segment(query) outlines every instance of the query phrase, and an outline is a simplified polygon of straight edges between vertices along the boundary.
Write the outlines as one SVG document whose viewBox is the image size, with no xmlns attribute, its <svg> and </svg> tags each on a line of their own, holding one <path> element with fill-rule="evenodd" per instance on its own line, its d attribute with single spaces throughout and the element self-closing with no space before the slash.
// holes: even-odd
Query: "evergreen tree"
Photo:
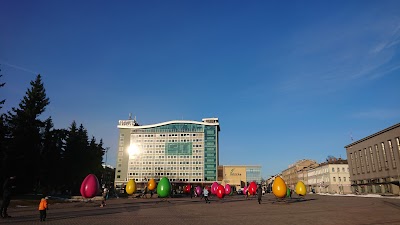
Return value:
<svg viewBox="0 0 400 225">
<path fill-rule="evenodd" d="M 5 103 L 5 99 L 1 100 L 0 101 L 0 109 L 2 109 L 2 105 Z M 5 84 L 6 83 L 0 83 L 0 87 L 3 87 Z M 3 75 L 0 74 L 0 79 Z M 0 71 L 1 73 L 1 68 Z"/>
<path fill-rule="evenodd" d="M 44 127 L 45 123 L 38 118 L 45 110 L 46 107 L 49 103 L 49 99 L 47 98 L 40 74 L 39 74 L 34 81 L 30 82 L 31 87 L 27 91 L 25 95 L 19 104 L 19 108 L 13 108 L 8 113 L 6 117 L 6 123 L 10 130 L 9 139 L 10 140 L 7 151 L 9 167 L 9 172 L 18 177 L 18 181 L 23 181 L 24 185 L 19 185 L 20 190 L 26 192 L 31 191 L 37 185 L 39 177 L 39 169 L 41 145 L 41 135 L 40 131 Z"/>
</svg>

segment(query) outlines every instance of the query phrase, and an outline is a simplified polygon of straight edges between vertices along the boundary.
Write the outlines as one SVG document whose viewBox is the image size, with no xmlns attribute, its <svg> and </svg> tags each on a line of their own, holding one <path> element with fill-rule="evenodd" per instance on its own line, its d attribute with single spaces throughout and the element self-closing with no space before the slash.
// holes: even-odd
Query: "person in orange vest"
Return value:
<svg viewBox="0 0 400 225">
<path fill-rule="evenodd" d="M 40 214 L 40 221 L 45 221 L 46 219 L 47 214 L 46 212 L 48 209 L 48 202 L 47 204 L 48 197 L 44 197 L 46 198 L 42 198 L 39 204 L 39 209 L 38 207 Z"/>
</svg>

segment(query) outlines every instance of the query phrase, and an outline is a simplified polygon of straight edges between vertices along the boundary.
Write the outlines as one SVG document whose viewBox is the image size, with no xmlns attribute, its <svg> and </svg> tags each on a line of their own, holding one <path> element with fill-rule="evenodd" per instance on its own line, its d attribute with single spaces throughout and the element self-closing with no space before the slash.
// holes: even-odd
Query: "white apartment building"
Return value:
<svg viewBox="0 0 400 225">
<path fill-rule="evenodd" d="M 134 120 L 120 120 L 118 125 L 119 131 L 119 140 L 117 156 L 117 164 L 115 176 L 115 184 L 116 188 L 121 188 L 129 180 L 135 180 L 139 188 L 143 187 L 147 182 L 151 178 L 158 180 L 163 177 L 167 177 L 172 182 L 209 183 L 217 180 L 218 152 L 219 133 L 220 129 L 219 125 L 218 118 L 205 118 L 201 122 L 197 121 L 179 120 L 169 121 L 161 123 L 146 125 L 140 125 Z"/>
</svg>

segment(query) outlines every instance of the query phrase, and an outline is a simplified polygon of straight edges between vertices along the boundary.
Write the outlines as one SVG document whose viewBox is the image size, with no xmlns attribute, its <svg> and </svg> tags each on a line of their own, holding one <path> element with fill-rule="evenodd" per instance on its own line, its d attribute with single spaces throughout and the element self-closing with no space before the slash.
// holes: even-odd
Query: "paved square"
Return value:
<svg viewBox="0 0 400 225">
<path fill-rule="evenodd" d="M 296 198 L 279 201 L 271 194 L 264 195 L 260 206 L 253 196 L 248 201 L 242 196 L 229 196 L 221 200 L 214 196 L 211 199 L 211 203 L 207 204 L 199 198 L 175 198 L 166 200 L 154 198 L 148 199 L 121 198 L 108 200 L 105 208 L 99 208 L 100 201 L 52 204 L 50 199 L 50 209 L 48 213 L 48 220 L 44 222 L 39 222 L 39 213 L 36 206 L 20 207 L 9 207 L 9 214 L 14 217 L 7 219 L 1 219 L 0 224 L 83 224 L 93 224 L 100 225 L 113 224 L 117 225 L 132 224 L 157 225 L 193 225 L 216 224 L 220 225 L 271 224 L 277 225 L 282 224 L 292 224 L 345 225 L 400 224 L 400 199 L 328 196 L 308 195 L 303 199 Z"/>
</svg>

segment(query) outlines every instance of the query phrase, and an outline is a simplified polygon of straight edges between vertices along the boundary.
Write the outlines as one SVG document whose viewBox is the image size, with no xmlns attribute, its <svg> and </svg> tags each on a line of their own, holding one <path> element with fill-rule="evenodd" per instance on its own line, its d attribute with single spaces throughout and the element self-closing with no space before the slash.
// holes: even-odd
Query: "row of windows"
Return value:
<svg viewBox="0 0 400 225">
<path fill-rule="evenodd" d="M 342 182 L 342 178 L 340 177 L 338 177 L 338 181 L 341 182 Z M 336 182 L 336 177 L 333 177 L 333 182 Z M 343 181 L 346 182 L 347 178 L 346 180 L 346 177 L 343 177 Z M 347 179 L 350 181 L 350 178 Z"/>
<path fill-rule="evenodd" d="M 160 137 L 164 137 L 168 136 L 170 137 L 174 137 L 183 136 L 181 137 L 190 136 L 194 136 L 199 135 L 194 133 L 194 134 L 183 133 L 185 134 L 159 134 L 160 135 L 152 134 L 147 134 L 141 135 L 143 134 L 134 135 L 137 137 L 155 137 L 159 136 Z"/>
<path fill-rule="evenodd" d="M 204 140 L 200 139 L 180 139 L 182 140 L 174 139 L 167 139 L 169 140 L 165 139 L 155 140 L 151 139 L 149 140 L 145 140 L 135 139 L 137 140 L 132 140 L 136 143 L 142 142 L 146 143 L 161 142 L 170 142 L 168 143 L 177 142 L 175 143 L 182 142 L 184 143 L 189 142 L 201 142 Z M 120 141 L 120 145 L 123 145 L 123 141 Z"/>
<path fill-rule="evenodd" d="M 338 172 L 340 172 L 340 168 L 338 167 L 336 170 L 336 172 L 340 173 Z M 342 168 L 342 172 L 345 172 L 345 168 L 343 166 Z M 335 172 L 335 168 L 332 167 L 332 172 Z M 347 168 L 347 172 L 349 172 L 349 168 Z"/>
<path fill-rule="evenodd" d="M 133 165 L 133 164 L 137 165 L 144 164 L 142 165 L 149 164 L 161 164 L 159 165 L 166 164 L 177 164 L 177 162 L 175 161 L 170 161 L 164 162 L 166 161 L 159 162 L 155 161 L 157 162 L 143 161 L 145 162 L 135 161 L 131 161 L 130 164 Z M 201 161 L 195 161 L 191 162 L 181 162 L 178 164 L 203 164 L 203 162 Z"/>
<path fill-rule="evenodd" d="M 350 153 L 350 156 L 352 168 L 352 173 L 355 174 L 365 173 L 365 170 L 368 174 L 372 168 L 372 172 L 376 172 L 376 166 L 380 172 L 383 168 L 381 158 L 381 153 L 383 158 L 385 169 L 388 170 L 389 168 L 389 161 L 386 148 L 385 142 L 381 142 L 380 145 L 376 144 L 373 146 L 369 146 L 368 149 L 366 148 Z M 387 140 L 387 144 L 389 151 L 391 164 L 393 169 L 397 169 L 397 164 L 396 159 L 394 153 L 394 148 L 392 140 Z M 397 147 L 399 156 L 400 156 L 400 137 L 396 137 L 396 143 Z M 376 158 L 377 165 L 374 163 Z"/>
<path fill-rule="evenodd" d="M 168 173 L 170 172 L 166 173 L 154 173 L 156 174 L 143 172 L 141 173 L 136 173 L 132 172 L 134 173 L 129 173 L 129 176 L 152 176 L 152 175 L 159 176 L 165 176 L 163 175 L 172 176 L 176 176 L 177 174 L 181 176 L 191 176 L 189 175 L 198 176 L 202 176 L 202 173 Z M 145 177 L 146 181 L 148 179 Z"/>
<path fill-rule="evenodd" d="M 204 168 L 202 167 L 195 167 L 197 166 L 190 167 L 190 166 L 188 167 L 156 167 L 129 167 L 129 170 L 153 170 L 153 169 L 157 171 L 161 171 L 165 169 L 166 170 L 178 170 L 176 169 L 183 170 L 191 170 L 189 169 L 201 170 Z M 121 172 L 119 169 L 118 172 Z"/>
</svg>

